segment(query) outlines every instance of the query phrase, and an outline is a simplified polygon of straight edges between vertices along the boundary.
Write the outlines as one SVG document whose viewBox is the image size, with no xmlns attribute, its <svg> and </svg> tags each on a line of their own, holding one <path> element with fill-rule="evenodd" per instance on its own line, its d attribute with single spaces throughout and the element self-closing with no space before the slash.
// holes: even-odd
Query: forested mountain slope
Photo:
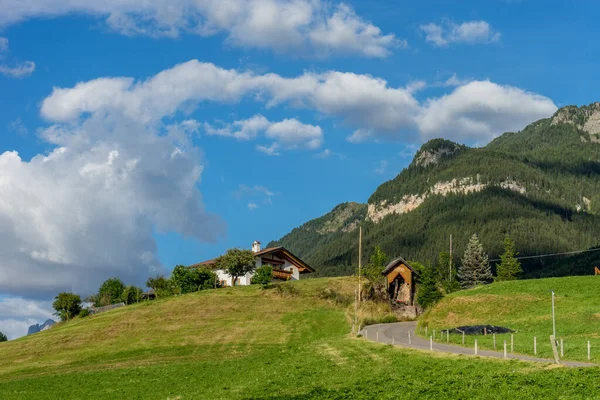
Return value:
<svg viewBox="0 0 600 400">
<path fill-rule="evenodd" d="M 363 243 L 367 256 L 375 245 L 380 245 L 389 256 L 397 256 L 434 263 L 440 251 L 447 250 L 449 235 L 453 234 L 456 262 L 471 235 L 477 233 L 492 259 L 502 251 L 502 239 L 507 232 L 514 239 L 521 255 L 529 255 L 578 250 L 600 245 L 600 102 L 584 107 L 569 106 L 558 110 L 553 117 L 534 122 L 519 132 L 505 133 L 483 148 L 471 148 L 441 139 L 435 139 L 422 146 L 409 166 L 395 178 L 382 184 L 370 197 L 366 206 L 353 203 L 340 205 L 323 217 L 310 221 L 269 245 L 283 245 L 317 268 L 319 274 L 332 275 L 351 273 L 355 267 L 358 256 L 356 228 L 359 220 L 363 227 Z M 555 259 L 540 259 L 524 262 L 526 273 L 533 275 L 541 275 Z M 571 270 L 563 267 L 556 271 Z"/>
</svg>

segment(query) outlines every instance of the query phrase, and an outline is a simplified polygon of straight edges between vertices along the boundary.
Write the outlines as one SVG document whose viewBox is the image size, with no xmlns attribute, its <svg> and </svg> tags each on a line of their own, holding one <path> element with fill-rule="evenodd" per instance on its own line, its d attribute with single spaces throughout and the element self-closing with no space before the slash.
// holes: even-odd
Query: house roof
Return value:
<svg viewBox="0 0 600 400">
<path fill-rule="evenodd" d="M 288 250 L 281 246 L 277 247 L 273 247 L 264 249 L 253 254 L 258 257 L 270 254 L 274 254 L 279 253 L 278 255 L 286 259 L 290 262 L 296 264 L 300 266 L 309 272 L 315 272 L 315 270 L 303 261 Z M 209 266 L 215 264 L 216 260 L 212 259 L 198 263 L 188 266 L 190 267 Z"/>
<path fill-rule="evenodd" d="M 398 257 L 390 262 L 382 272 L 382 275 L 387 275 L 400 264 L 404 264 L 413 273 L 419 277 L 419 273 L 405 260 L 401 257 Z"/>
</svg>

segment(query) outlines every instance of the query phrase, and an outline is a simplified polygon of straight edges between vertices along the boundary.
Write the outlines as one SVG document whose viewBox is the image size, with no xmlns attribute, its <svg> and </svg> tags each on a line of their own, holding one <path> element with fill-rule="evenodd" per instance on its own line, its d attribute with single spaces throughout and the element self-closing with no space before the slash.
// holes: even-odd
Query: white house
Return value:
<svg viewBox="0 0 600 400">
<path fill-rule="evenodd" d="M 261 243 L 255 240 L 251 247 L 255 255 L 255 264 L 257 268 L 264 265 L 271 265 L 273 268 L 273 280 L 296 280 L 300 279 L 300 274 L 311 273 L 315 270 L 299 258 L 283 247 L 279 247 L 267 248 L 261 251 Z M 223 286 L 232 286 L 232 277 L 223 270 L 219 269 L 214 271 Z M 244 276 L 239 277 L 234 285 L 250 285 L 253 273 L 249 273 Z M 215 263 L 214 259 L 192 265 L 191 267 L 204 267 L 211 268 Z"/>
</svg>

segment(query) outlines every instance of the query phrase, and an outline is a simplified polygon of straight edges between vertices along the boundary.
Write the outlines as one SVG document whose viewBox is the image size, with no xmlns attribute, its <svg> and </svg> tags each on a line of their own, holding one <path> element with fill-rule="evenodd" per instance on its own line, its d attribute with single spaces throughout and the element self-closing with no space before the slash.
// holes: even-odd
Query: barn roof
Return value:
<svg viewBox="0 0 600 400">
<path fill-rule="evenodd" d="M 418 276 L 419 276 L 419 274 L 406 260 L 401 257 L 398 257 L 390 262 L 382 272 L 382 275 L 387 275 L 397 267 L 398 265 L 403 264 L 413 273 Z"/>
</svg>

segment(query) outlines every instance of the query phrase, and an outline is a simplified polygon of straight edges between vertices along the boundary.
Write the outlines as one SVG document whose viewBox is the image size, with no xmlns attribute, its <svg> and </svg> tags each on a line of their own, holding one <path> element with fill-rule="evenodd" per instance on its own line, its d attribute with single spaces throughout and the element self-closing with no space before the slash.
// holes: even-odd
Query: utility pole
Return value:
<svg viewBox="0 0 600 400">
<path fill-rule="evenodd" d="M 452 243 L 452 234 L 450 234 L 450 249 L 449 266 L 449 281 L 452 281 L 452 252 L 453 248 Z"/>
<path fill-rule="evenodd" d="M 360 304 L 361 298 L 361 294 L 362 290 L 361 281 L 362 267 L 361 269 L 362 251 L 362 226 L 360 226 L 359 229 L 359 250 L 358 271 L 358 281 L 359 285 L 358 294 L 359 295 L 358 300 Z"/>
<path fill-rule="evenodd" d="M 552 298 L 552 316 L 553 330 L 553 334 L 555 341 L 556 339 L 556 332 L 555 313 L 555 302 L 554 298 L 555 294 L 553 290 L 551 290 Z"/>
</svg>

